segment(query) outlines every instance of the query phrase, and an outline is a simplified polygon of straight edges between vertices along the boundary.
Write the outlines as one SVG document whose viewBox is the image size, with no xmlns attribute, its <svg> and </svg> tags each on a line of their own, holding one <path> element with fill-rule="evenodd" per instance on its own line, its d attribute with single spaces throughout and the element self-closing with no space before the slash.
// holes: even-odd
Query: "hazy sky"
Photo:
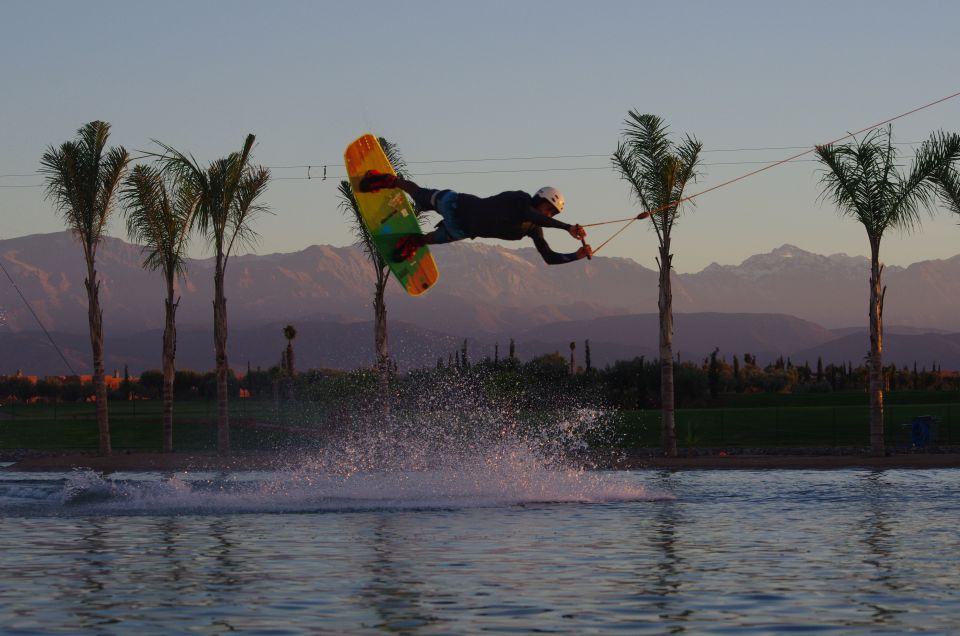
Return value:
<svg viewBox="0 0 960 636">
<path fill-rule="evenodd" d="M 554 184 L 567 198 L 566 222 L 590 223 L 624 217 L 639 211 L 609 163 L 629 109 L 663 116 L 677 137 L 689 132 L 705 144 L 705 178 L 689 190 L 695 192 L 797 152 L 959 91 L 956 73 L 960 3 L 949 1 L 700 1 L 646 2 L 531 1 L 199 2 L 19 2 L 0 3 L 0 57 L 3 67 L 0 119 L 0 239 L 64 229 L 39 186 L 38 161 L 46 146 L 71 139 L 82 124 L 98 118 L 112 123 L 111 143 L 149 151 L 155 138 L 206 161 L 239 149 L 248 131 L 257 134 L 255 162 L 275 168 L 267 199 L 275 214 L 259 222 L 259 253 L 296 251 L 312 244 L 347 245 L 352 239 L 335 195 L 345 144 L 368 130 L 398 143 L 418 183 L 482 195 Z M 819 253 L 867 254 L 864 229 L 818 201 L 818 164 L 808 160 L 782 166 L 702 197 L 674 232 L 675 269 L 695 272 L 712 262 L 733 264 L 786 243 Z M 942 212 L 912 236 L 890 233 L 881 250 L 884 261 L 899 265 L 960 254 L 960 220 Z M 896 142 L 920 142 L 936 129 L 960 131 L 960 97 L 895 123 Z M 599 254 L 628 257 L 655 268 L 655 238 L 646 224 L 636 223 Z M 556 251 L 573 251 L 578 244 L 560 231 L 546 234 Z M 619 227 L 591 228 L 587 239 L 596 247 Z M 119 218 L 110 225 L 112 234 L 125 238 Z M 901 145 L 907 163 L 913 146 Z"/>
</svg>

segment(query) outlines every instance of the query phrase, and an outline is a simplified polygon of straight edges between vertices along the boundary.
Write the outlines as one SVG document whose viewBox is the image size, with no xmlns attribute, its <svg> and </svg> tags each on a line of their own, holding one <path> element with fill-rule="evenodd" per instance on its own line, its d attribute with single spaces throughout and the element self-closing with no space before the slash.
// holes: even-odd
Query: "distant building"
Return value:
<svg viewBox="0 0 960 636">
<path fill-rule="evenodd" d="M 22 370 L 18 369 L 14 375 L 6 375 L 0 376 L 0 381 L 7 381 L 15 379 L 27 380 L 30 384 L 35 386 L 38 381 L 38 376 L 34 375 L 27 375 L 23 374 Z"/>
</svg>

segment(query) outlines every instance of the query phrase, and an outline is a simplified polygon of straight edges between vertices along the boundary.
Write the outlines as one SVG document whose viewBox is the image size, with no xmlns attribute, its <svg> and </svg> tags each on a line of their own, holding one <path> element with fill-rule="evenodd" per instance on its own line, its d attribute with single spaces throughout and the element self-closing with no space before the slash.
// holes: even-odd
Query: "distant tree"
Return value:
<svg viewBox="0 0 960 636">
<path fill-rule="evenodd" d="M 708 374 L 708 386 L 711 399 L 716 399 L 719 393 L 720 379 L 720 365 L 718 359 L 719 348 L 718 347 L 709 355 Z"/>
<path fill-rule="evenodd" d="M 161 171 L 150 166 L 138 165 L 132 171 L 121 193 L 126 210 L 127 233 L 131 240 L 141 245 L 144 269 L 160 271 L 165 285 L 165 319 L 162 339 L 163 401 L 162 428 L 162 446 L 164 452 L 173 452 L 173 417 L 174 381 L 176 370 L 176 312 L 180 299 L 175 297 L 175 281 L 184 277 L 187 247 L 196 200 L 188 190 L 179 187 L 175 179 L 166 179 Z"/>
<path fill-rule="evenodd" d="M 12 376 L 8 376 L 0 380 L 0 400 L 8 398 L 12 398 L 19 402 L 26 402 L 37 394 L 37 388 L 26 376 L 21 376 L 18 371 L 18 375 Z"/>
<path fill-rule="evenodd" d="M 266 190 L 270 179 L 270 170 L 264 167 L 251 165 L 251 153 L 256 137 L 249 133 L 241 150 L 214 161 L 204 168 L 195 159 L 157 141 L 164 151 L 163 155 L 155 155 L 162 164 L 165 173 L 173 175 L 194 207 L 193 224 L 213 248 L 215 257 L 214 270 L 214 343 L 216 366 L 217 412 L 217 450 L 223 455 L 230 452 L 229 405 L 229 385 L 231 372 L 227 355 L 228 324 L 225 291 L 225 274 L 229 258 L 235 247 L 241 244 L 254 245 L 257 235 L 251 227 L 252 220 L 269 209 L 258 201 Z"/>
<path fill-rule="evenodd" d="M 869 305 L 870 327 L 869 377 L 870 409 L 870 447 L 875 456 L 884 454 L 883 389 L 882 364 L 883 334 L 882 317 L 885 288 L 881 282 L 880 243 L 887 229 L 909 230 L 919 226 L 921 209 L 931 209 L 936 197 L 938 184 L 950 164 L 960 156 L 960 136 L 934 133 L 928 141 L 918 148 L 909 172 L 904 177 L 898 167 L 897 151 L 892 142 L 892 127 L 885 130 L 877 129 L 848 144 L 820 146 L 816 150 L 819 160 L 825 167 L 822 173 L 823 197 L 833 203 L 841 214 L 857 221 L 866 229 L 871 251 L 870 300 Z"/>
<path fill-rule="evenodd" d="M 566 378 L 568 374 L 568 363 L 561 354 L 555 352 L 537 357 L 533 359 L 524 366 L 526 370 L 542 388 L 546 386 L 556 386 Z"/>
<path fill-rule="evenodd" d="M 42 156 L 40 171 L 46 179 L 46 198 L 51 199 L 82 248 L 86 265 L 85 285 L 88 303 L 88 318 L 94 370 L 93 375 L 96 400 L 100 455 L 107 456 L 112 454 L 106 387 L 104 375 L 103 319 L 99 301 L 100 282 L 95 268 L 96 253 L 115 202 L 115 195 L 120 185 L 130 160 L 128 152 L 122 147 L 106 148 L 110 124 L 100 121 L 93 121 L 80 128 L 74 141 L 65 142 L 58 147 L 50 146 Z"/>
<path fill-rule="evenodd" d="M 510 339 L 509 350 L 509 359 L 512 360 L 516 358 L 516 353 L 515 342 L 513 338 Z"/>
<path fill-rule="evenodd" d="M 130 400 L 132 393 L 132 387 L 131 378 L 129 373 L 128 364 L 124 363 L 124 368 L 123 379 L 119 388 L 119 392 L 121 395 L 121 399 Z"/>
<path fill-rule="evenodd" d="M 94 384 L 90 383 L 84 383 L 77 380 L 64 382 L 63 389 L 63 400 L 66 402 L 85 402 L 96 396 L 96 390 Z"/>
<path fill-rule="evenodd" d="M 289 376 L 293 377 L 295 373 L 294 351 L 292 343 L 297 335 L 297 331 L 295 327 L 291 325 L 288 325 L 283 328 L 283 334 L 287 341 L 287 345 L 285 353 L 285 360 L 286 364 L 285 369 Z"/>
<path fill-rule="evenodd" d="M 591 355 L 590 342 L 588 338 L 585 342 L 585 368 L 588 373 L 592 371 L 592 364 Z"/>
<path fill-rule="evenodd" d="M 206 397 L 205 390 L 205 375 L 189 369 L 184 370 L 177 370 L 175 374 L 174 385 L 175 396 L 179 399 L 196 399 Z"/>
<path fill-rule="evenodd" d="M 612 158 L 614 167 L 629 184 L 645 213 L 649 214 L 650 222 L 659 242 L 659 301 L 661 382 L 661 442 L 664 452 L 670 456 L 677 456 L 673 353 L 673 311 L 670 273 L 672 268 L 672 230 L 680 215 L 684 191 L 688 183 L 697 180 L 702 143 L 688 135 L 676 147 L 669 137 L 668 128 L 662 119 L 654 115 L 629 111 L 623 135 Z"/>
<path fill-rule="evenodd" d="M 48 401 L 52 401 L 56 402 L 62 398 L 63 390 L 63 382 L 58 378 L 48 378 L 38 381 L 36 388 L 38 396 Z"/>
<path fill-rule="evenodd" d="M 165 375 L 163 371 L 153 370 L 146 370 L 140 373 L 139 382 L 142 389 L 151 397 L 155 397 L 163 395 L 165 384 Z"/>
<path fill-rule="evenodd" d="M 570 373 L 572 376 L 575 372 L 575 362 L 574 353 L 576 346 L 575 340 L 569 343 L 570 353 Z"/>
<path fill-rule="evenodd" d="M 645 362 L 645 356 L 641 356 L 636 360 L 637 364 L 636 376 L 634 380 L 636 389 L 638 407 L 642 407 L 646 399 L 647 392 L 656 390 L 652 387 L 648 388 L 649 384 L 646 371 L 648 365 Z"/>
</svg>

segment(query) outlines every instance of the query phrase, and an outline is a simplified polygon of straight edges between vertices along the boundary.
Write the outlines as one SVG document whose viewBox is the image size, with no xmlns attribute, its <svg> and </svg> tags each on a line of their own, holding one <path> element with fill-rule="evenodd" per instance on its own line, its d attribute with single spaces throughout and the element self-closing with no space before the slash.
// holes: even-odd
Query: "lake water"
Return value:
<svg viewBox="0 0 960 636">
<path fill-rule="evenodd" d="M 510 633 L 612 634 L 713 633 L 851 633 L 960 633 L 960 471 L 799 471 L 577 472 L 543 465 L 527 457 L 453 468 L 333 474 L 316 466 L 293 472 L 183 473 L 0 473 L 0 617 L 3 634 L 72 633 L 121 634 Z"/>
</svg>

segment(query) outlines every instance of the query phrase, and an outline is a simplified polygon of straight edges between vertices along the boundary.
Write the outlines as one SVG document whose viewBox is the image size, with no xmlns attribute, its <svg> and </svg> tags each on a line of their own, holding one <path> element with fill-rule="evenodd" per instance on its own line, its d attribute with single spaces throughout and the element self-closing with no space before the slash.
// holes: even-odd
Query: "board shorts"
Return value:
<svg viewBox="0 0 960 636">
<path fill-rule="evenodd" d="M 414 198 L 419 207 L 424 210 L 434 210 L 442 216 L 442 221 L 436 225 L 433 243 L 445 243 L 462 240 L 468 237 L 459 225 L 456 217 L 458 193 L 452 190 L 439 190 L 421 189 Z"/>
</svg>

